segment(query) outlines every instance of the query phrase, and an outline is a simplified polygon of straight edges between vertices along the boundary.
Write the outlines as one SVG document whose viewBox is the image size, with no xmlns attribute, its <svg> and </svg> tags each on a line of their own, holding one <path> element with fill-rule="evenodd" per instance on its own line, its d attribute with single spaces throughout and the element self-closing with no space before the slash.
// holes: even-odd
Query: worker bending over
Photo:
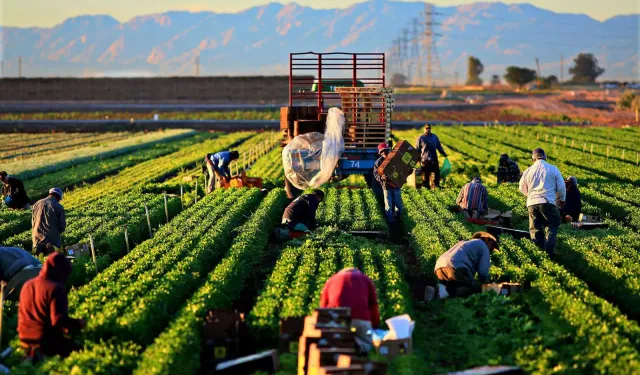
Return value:
<svg viewBox="0 0 640 375">
<path fill-rule="evenodd" d="M 86 324 L 84 320 L 71 318 L 68 313 L 68 302 L 65 284 L 72 270 L 71 263 L 61 252 L 55 252 L 48 256 L 45 263 L 37 277 L 28 281 L 24 286 L 20 294 L 18 313 L 18 325 L 17 329 L 21 346 L 27 351 L 27 356 L 35 362 L 39 362 L 43 357 L 58 355 L 65 357 L 78 348 L 71 338 L 66 337 L 84 328 Z"/>
<path fill-rule="evenodd" d="M 66 230 L 66 220 L 64 207 L 59 203 L 63 197 L 63 193 L 61 189 L 57 188 L 51 188 L 48 197 L 42 199 L 35 203 L 33 207 L 32 218 L 32 236 L 33 252 L 36 254 L 48 254 L 54 251 L 54 247 L 60 248 L 62 245 L 61 234 Z"/>
<path fill-rule="evenodd" d="M 312 194 L 303 194 L 290 203 L 286 208 L 282 217 L 282 224 L 286 226 L 290 231 L 304 232 L 307 233 L 317 228 L 316 216 L 316 212 L 319 205 L 324 199 L 325 193 L 321 190 L 315 189 Z"/>
<path fill-rule="evenodd" d="M 0 171 L 0 181 L 2 184 L 2 193 L 6 206 L 11 209 L 29 209 L 30 205 L 28 197 L 22 181 L 19 179 L 8 175 L 6 171 Z"/>
<path fill-rule="evenodd" d="M 229 166 L 232 161 L 239 158 L 239 151 L 223 151 L 213 154 L 207 154 L 206 158 L 205 158 L 209 179 L 207 187 L 207 193 L 211 193 L 216 188 L 215 183 L 217 177 L 218 182 L 218 187 L 222 187 L 222 181 L 229 182 L 231 177 Z"/>
<path fill-rule="evenodd" d="M 499 183 L 508 182 L 506 183 L 514 182 L 518 182 L 521 176 L 520 170 L 518 165 L 515 161 L 511 160 L 507 154 L 503 154 L 500 156 L 497 175 L 497 182 Z"/>
<path fill-rule="evenodd" d="M 379 168 L 390 153 L 390 149 L 387 143 L 380 143 L 378 146 L 378 153 L 380 156 L 374 164 L 373 173 L 375 180 L 379 182 L 382 188 L 385 210 L 385 215 L 387 223 L 391 226 L 395 224 L 397 217 L 403 212 L 403 205 L 400 188 L 396 186 L 383 175 L 378 172 Z"/>
<path fill-rule="evenodd" d="M 424 134 L 418 137 L 416 143 L 416 149 L 420 150 L 421 156 L 423 186 L 426 186 L 430 188 L 439 188 L 440 184 L 440 170 L 437 152 L 439 152 L 446 159 L 447 155 L 443 148 L 439 139 L 436 135 L 431 132 L 431 125 L 427 124 L 424 128 Z M 431 187 L 430 180 L 432 173 L 434 177 L 434 186 Z"/>
<path fill-rule="evenodd" d="M 15 247 L 0 247 L 0 280 L 7 283 L 4 289 L 4 298 L 13 301 L 18 301 L 22 287 L 29 280 L 36 277 L 39 273 L 42 267 L 41 262 L 25 250 Z"/>
<path fill-rule="evenodd" d="M 471 182 L 464 185 L 457 198 L 456 203 L 463 214 L 467 218 L 477 219 L 487 214 L 488 212 L 488 192 L 482 183 L 480 177 L 474 177 Z"/>
<path fill-rule="evenodd" d="M 565 181 L 566 195 L 566 199 L 564 203 L 564 206 L 560 207 L 561 215 L 567 219 L 567 221 L 578 221 L 580 216 L 582 207 L 581 202 L 581 195 L 578 186 L 577 178 L 573 176 L 569 176 Z"/>
<path fill-rule="evenodd" d="M 375 287 L 372 281 L 364 274 L 355 268 L 345 268 L 328 279 L 324 286 L 321 294 L 320 303 L 320 308 L 331 308 L 346 307 L 350 308 L 351 314 L 351 325 L 355 329 L 356 341 L 363 352 L 369 352 L 373 347 L 371 336 L 366 333 L 379 325 L 380 317 L 377 295 Z"/>
<path fill-rule="evenodd" d="M 565 182 L 558 168 L 546 162 L 546 154 L 543 149 L 537 148 L 532 152 L 533 165 L 525 170 L 519 183 L 519 189 L 521 193 L 527 196 L 527 206 L 529 214 L 529 226 L 531 238 L 537 246 L 545 251 L 551 256 L 555 255 L 556 238 L 561 220 L 560 212 L 556 204 L 556 199 L 559 207 L 563 207 L 566 196 Z"/>
<path fill-rule="evenodd" d="M 433 298 L 462 297 L 481 292 L 481 285 L 488 281 L 490 265 L 490 254 L 498 248 L 496 237 L 486 232 L 476 232 L 469 241 L 460 241 L 438 258 L 435 268 L 435 274 L 438 280 L 437 290 L 428 285 L 425 295 L 425 300 L 430 302 Z M 476 281 L 475 274 L 478 276 Z"/>
</svg>

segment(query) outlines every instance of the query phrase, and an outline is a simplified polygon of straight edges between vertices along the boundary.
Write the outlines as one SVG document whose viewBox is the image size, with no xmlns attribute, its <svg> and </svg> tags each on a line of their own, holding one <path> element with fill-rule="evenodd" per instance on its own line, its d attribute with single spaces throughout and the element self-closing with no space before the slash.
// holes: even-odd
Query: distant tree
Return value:
<svg viewBox="0 0 640 375">
<path fill-rule="evenodd" d="M 592 53 L 580 53 L 574 60 L 574 66 L 569 69 L 569 73 L 573 75 L 572 82 L 579 83 L 594 83 L 597 77 L 603 74 L 605 70 L 599 66 L 597 58 Z"/>
<path fill-rule="evenodd" d="M 483 81 L 479 76 L 484 71 L 484 67 L 480 60 L 472 56 L 469 56 L 468 61 L 468 69 L 466 85 L 482 85 Z"/>
<path fill-rule="evenodd" d="M 504 75 L 505 80 L 512 85 L 516 85 L 520 88 L 528 83 L 533 82 L 536 78 L 536 74 L 535 70 L 513 66 L 507 67 L 507 74 Z"/>
<path fill-rule="evenodd" d="M 392 86 L 406 86 L 408 78 L 404 75 L 399 73 L 395 73 L 392 77 L 391 82 Z"/>
<path fill-rule="evenodd" d="M 499 75 L 492 75 L 491 81 L 491 85 L 495 86 L 500 84 L 501 83 L 501 79 L 500 79 Z"/>
</svg>

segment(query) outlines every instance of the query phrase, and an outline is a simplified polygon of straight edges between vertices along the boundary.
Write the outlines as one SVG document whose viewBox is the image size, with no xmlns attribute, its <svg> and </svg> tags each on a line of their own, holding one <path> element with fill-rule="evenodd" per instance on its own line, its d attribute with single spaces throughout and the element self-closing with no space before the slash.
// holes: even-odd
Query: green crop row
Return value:
<svg viewBox="0 0 640 375">
<path fill-rule="evenodd" d="M 220 190 L 209 195 L 177 217 L 168 225 L 163 227 L 154 238 L 145 242 L 87 285 L 70 295 L 70 305 L 78 307 L 73 309 L 74 316 L 88 317 L 89 323 L 83 334 L 86 346 L 99 345 L 104 337 L 115 337 L 114 344 L 127 344 L 130 340 L 145 345 L 151 343 L 168 323 L 180 306 L 202 283 L 217 260 L 222 258 L 232 241 L 234 232 L 245 220 L 244 212 L 253 210 L 262 198 L 258 190 L 235 190 Z M 130 371 L 134 364 L 127 362 L 128 370 L 116 355 L 108 366 L 109 371 L 118 373 Z M 63 369 L 71 365 L 65 360 L 59 364 Z M 92 367 L 86 367 L 82 372 L 91 371 Z M 49 366 L 46 361 L 43 366 Z"/>
<path fill-rule="evenodd" d="M 102 196 L 114 196 L 142 186 L 147 183 L 159 180 L 168 176 L 172 176 L 182 169 L 192 168 L 203 160 L 207 152 L 215 152 L 228 149 L 248 138 L 249 133 L 241 132 L 222 136 L 186 147 L 168 155 L 144 162 L 122 170 L 116 175 L 88 186 L 79 188 L 66 195 L 65 202 L 65 207 L 74 207 L 85 204 Z"/>
<path fill-rule="evenodd" d="M 121 140 L 135 135 L 135 133 L 121 132 L 114 132 L 112 133 L 85 133 L 78 135 L 68 135 L 57 140 L 42 141 L 38 144 L 24 144 L 24 147 L 17 147 L 14 145 L 9 149 L 3 149 L 0 153 L 0 159 L 11 159 L 15 160 L 31 158 L 66 151 L 77 148 L 90 146 L 97 147 L 106 143 Z"/>
<path fill-rule="evenodd" d="M 586 284 L 551 261 L 527 240 L 517 242 L 504 235 L 500 242 L 501 250 L 492 256 L 492 279 L 524 282 L 531 289 L 522 296 L 513 297 L 502 303 L 497 299 L 483 295 L 461 300 L 450 300 L 429 305 L 429 316 L 436 314 L 443 319 L 434 324 L 419 315 L 415 343 L 422 337 L 428 337 L 438 345 L 425 348 L 422 353 L 428 364 L 435 364 L 437 371 L 452 370 L 499 361 L 503 364 L 508 363 L 518 364 L 531 373 L 547 373 L 552 370 L 575 369 L 582 373 L 634 373 L 638 367 L 638 325 L 627 318 L 608 302 L 590 292 Z M 406 195 L 411 204 L 407 212 L 409 226 L 416 237 L 416 256 L 427 255 L 425 273 L 432 274 L 434 261 L 442 252 L 430 250 L 440 242 L 443 250 L 449 247 L 452 242 L 482 228 L 464 222 L 459 214 L 445 214 L 454 198 L 447 192 L 418 191 L 407 189 Z M 433 229 L 431 234 L 420 237 L 419 232 L 425 229 Z M 494 311 L 508 314 L 508 320 L 495 315 Z M 624 359 L 617 365 L 613 365 L 613 358 Z M 430 225 L 422 227 L 419 223 L 428 220 Z M 484 327 L 480 332 L 475 327 Z"/>
<path fill-rule="evenodd" d="M 191 130 L 174 129 L 133 136 L 104 145 L 84 147 L 58 153 L 54 155 L 45 155 L 7 163 L 3 165 L 3 169 L 9 173 L 21 178 L 24 180 L 40 176 L 46 173 L 54 172 L 71 166 L 80 164 L 98 157 L 106 158 L 129 153 L 143 147 L 147 147 L 156 143 L 192 136 L 195 132 Z"/>
<path fill-rule="evenodd" d="M 290 317 L 303 317 L 318 306 L 318 298 L 327 279 L 342 267 L 357 267 L 369 276 L 377 287 L 382 317 L 387 318 L 402 313 L 411 313 L 412 309 L 407 285 L 402 275 L 396 253 L 382 244 L 349 235 L 334 228 L 325 228 L 317 231 L 309 238 L 302 240 L 294 240 L 282 253 L 248 317 L 250 326 L 260 340 L 271 341 L 276 337 L 279 319 Z"/>
<path fill-rule="evenodd" d="M 385 231 L 388 229 L 382 213 L 382 208 L 371 189 L 347 189 L 325 188 L 325 201 L 319 205 L 316 217 L 319 224 L 335 226 L 345 230 L 352 230 L 361 231 L 365 230 L 378 231 Z"/>
<path fill-rule="evenodd" d="M 225 257 L 207 277 L 207 281 L 187 302 L 180 310 L 172 322 L 143 353 L 134 374 L 194 374 L 198 372 L 201 335 L 201 320 L 209 309 L 222 308 L 230 308 L 240 293 L 246 280 L 260 261 L 270 235 L 282 212 L 287 201 L 283 189 L 278 189 L 270 192 L 256 211 L 242 227 Z"/>
</svg>

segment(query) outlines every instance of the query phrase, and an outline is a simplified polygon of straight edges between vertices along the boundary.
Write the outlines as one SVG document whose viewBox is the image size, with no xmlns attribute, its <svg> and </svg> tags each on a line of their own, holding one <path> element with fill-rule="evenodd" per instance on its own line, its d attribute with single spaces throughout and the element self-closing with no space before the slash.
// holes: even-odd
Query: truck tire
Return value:
<svg viewBox="0 0 640 375">
<path fill-rule="evenodd" d="M 301 195 L 303 190 L 297 189 L 286 177 L 284 178 L 285 182 L 285 191 L 289 199 L 294 199 Z"/>
</svg>

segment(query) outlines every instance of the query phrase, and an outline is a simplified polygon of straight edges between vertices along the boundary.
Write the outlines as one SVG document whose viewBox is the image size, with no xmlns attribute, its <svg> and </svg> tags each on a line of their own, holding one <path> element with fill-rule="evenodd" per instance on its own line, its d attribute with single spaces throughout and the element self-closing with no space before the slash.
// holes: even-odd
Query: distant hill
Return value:
<svg viewBox="0 0 640 375">
<path fill-rule="evenodd" d="M 410 27 L 410 20 L 424 10 L 422 3 L 373 0 L 342 10 L 317 10 L 291 3 L 286 5 L 272 3 L 233 14 L 176 12 L 140 16 L 122 23 L 107 15 L 74 17 L 51 28 L 17 28 L 7 27 L 0 29 L 6 76 L 16 76 L 18 56 L 23 56 L 23 71 L 26 76 L 82 76 L 189 75 L 195 72 L 195 56 L 199 54 L 202 75 L 287 74 L 288 52 L 315 51 L 386 52 L 403 27 Z M 565 59 L 565 80 L 573 56 L 580 52 L 593 52 L 607 71 L 602 79 L 640 79 L 640 15 L 620 16 L 601 22 L 584 15 L 554 13 L 528 4 L 508 5 L 501 3 L 475 3 L 456 7 L 437 7 L 440 36 L 437 40 L 437 50 L 443 74 L 450 82 L 457 71 L 461 82 L 466 78 L 466 59 L 469 54 L 480 58 L 486 68 L 482 76 L 488 82 L 492 74 L 503 75 L 506 65 L 517 65 L 535 68 L 535 57 L 539 58 L 543 75 L 559 75 L 561 54 Z"/>
</svg>

